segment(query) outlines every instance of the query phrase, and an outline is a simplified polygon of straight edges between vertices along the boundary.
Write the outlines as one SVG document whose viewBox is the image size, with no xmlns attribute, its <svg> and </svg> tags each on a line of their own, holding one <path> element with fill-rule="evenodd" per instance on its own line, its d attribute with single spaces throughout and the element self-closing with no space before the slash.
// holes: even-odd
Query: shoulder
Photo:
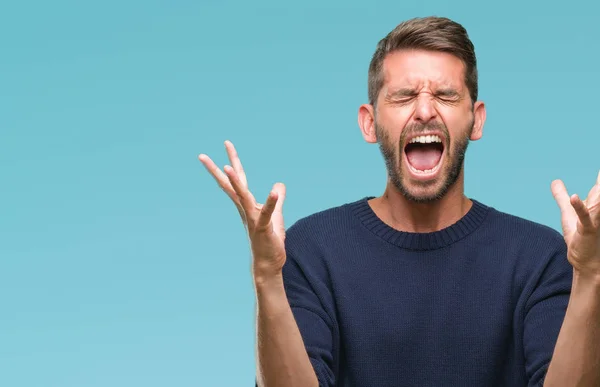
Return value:
<svg viewBox="0 0 600 387">
<path fill-rule="evenodd" d="M 286 249 L 289 254 L 299 257 L 306 256 L 313 258 L 319 255 L 323 255 L 325 251 L 340 243 L 346 243 L 349 233 L 349 229 L 353 227 L 355 220 L 354 212 L 357 205 L 367 198 L 362 198 L 351 202 L 347 202 L 321 210 L 306 216 L 300 218 L 291 225 L 286 231 Z"/>
<path fill-rule="evenodd" d="M 547 225 L 513 214 L 490 207 L 490 216 L 491 226 L 497 229 L 500 234 L 504 234 L 506 238 L 515 241 L 529 241 L 531 242 L 535 240 L 547 243 L 555 247 L 564 245 L 564 239 L 561 233 L 555 229 Z"/>
<path fill-rule="evenodd" d="M 342 244 L 346 243 L 347 230 L 352 218 L 352 203 L 345 203 L 333 207 L 327 208 L 303 217 L 294 222 L 286 231 L 285 245 L 286 255 L 286 262 L 283 269 L 284 281 L 287 285 L 289 294 L 297 294 L 300 288 L 308 286 L 315 292 L 325 295 L 331 286 L 330 271 L 332 263 L 331 256 L 331 250 Z"/>
<path fill-rule="evenodd" d="M 332 207 L 327 208 L 303 217 L 294 222 L 286 231 L 286 236 L 292 239 L 300 237 L 304 239 L 318 239 L 324 235 L 329 235 L 343 233 L 343 229 L 352 219 L 354 205 L 366 199 L 359 199 L 359 200 L 345 203 Z"/>
<path fill-rule="evenodd" d="M 570 269 L 567 259 L 567 246 L 563 236 L 559 231 L 547 225 L 493 208 L 490 208 L 486 224 L 485 243 L 495 249 L 501 249 L 503 256 L 515 257 L 519 267 L 528 268 L 535 271 L 541 270 L 553 261 L 560 262 L 566 270 Z"/>
<path fill-rule="evenodd" d="M 572 266 L 567 259 L 567 246 L 562 233 L 551 227 L 529 219 L 492 208 L 490 209 L 483 236 L 478 242 L 480 247 L 491 257 L 496 257 L 495 262 L 505 270 L 501 271 L 508 274 L 518 293 L 528 299 L 535 290 L 547 283 L 554 284 L 564 292 L 568 291 L 572 276 Z"/>
</svg>

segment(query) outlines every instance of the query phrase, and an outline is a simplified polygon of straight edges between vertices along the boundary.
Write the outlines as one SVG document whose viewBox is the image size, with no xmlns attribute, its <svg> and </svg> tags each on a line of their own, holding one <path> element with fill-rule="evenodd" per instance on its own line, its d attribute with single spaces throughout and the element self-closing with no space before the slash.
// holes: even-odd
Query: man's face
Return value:
<svg viewBox="0 0 600 387">
<path fill-rule="evenodd" d="M 476 140 L 481 136 L 482 114 L 483 106 L 479 103 L 473 104 L 465 80 L 465 67 L 460 59 L 445 53 L 412 50 L 392 53 L 385 58 L 383 67 L 384 83 L 378 98 L 374 119 L 376 138 L 385 161 L 390 181 L 408 199 L 417 202 L 430 202 L 442 198 L 458 179 L 462 170 L 465 153 L 470 139 Z"/>
</svg>

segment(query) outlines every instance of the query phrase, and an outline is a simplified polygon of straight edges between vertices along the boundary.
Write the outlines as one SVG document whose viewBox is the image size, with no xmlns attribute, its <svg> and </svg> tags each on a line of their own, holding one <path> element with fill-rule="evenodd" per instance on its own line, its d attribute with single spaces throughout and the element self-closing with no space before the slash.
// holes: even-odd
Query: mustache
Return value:
<svg viewBox="0 0 600 387">
<path fill-rule="evenodd" d="M 441 131 L 444 135 L 446 141 L 450 141 L 450 137 L 449 132 L 447 128 L 444 124 L 440 122 L 422 123 L 416 122 L 418 123 L 412 123 L 405 127 L 400 137 L 400 144 L 405 144 L 407 138 L 411 138 L 427 132 L 434 131 Z"/>
</svg>

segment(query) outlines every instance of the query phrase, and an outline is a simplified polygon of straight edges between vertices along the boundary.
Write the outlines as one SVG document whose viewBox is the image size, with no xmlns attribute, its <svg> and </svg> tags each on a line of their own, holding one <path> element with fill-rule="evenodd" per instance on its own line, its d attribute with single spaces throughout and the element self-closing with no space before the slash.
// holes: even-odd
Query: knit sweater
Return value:
<svg viewBox="0 0 600 387">
<path fill-rule="evenodd" d="M 321 386 L 384 387 L 502 386 L 513 387 L 542 385 L 564 317 L 570 293 L 573 270 L 566 257 L 566 246 L 562 235 L 549 227 L 502 212 L 475 200 L 467 214 L 454 224 L 439 231 L 428 233 L 410 233 L 396 230 L 377 217 L 365 198 L 301 218 L 286 231 L 287 260 L 283 271 L 286 293 L 309 356 Z"/>
</svg>

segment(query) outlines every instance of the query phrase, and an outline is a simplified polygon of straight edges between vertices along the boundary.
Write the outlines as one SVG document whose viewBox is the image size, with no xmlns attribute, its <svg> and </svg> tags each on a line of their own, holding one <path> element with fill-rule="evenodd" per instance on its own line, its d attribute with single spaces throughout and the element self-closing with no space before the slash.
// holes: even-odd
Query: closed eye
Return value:
<svg viewBox="0 0 600 387">
<path fill-rule="evenodd" d="M 456 102 L 460 100 L 460 94 L 457 92 L 453 90 L 440 90 L 435 93 L 436 98 L 446 102 Z"/>
<path fill-rule="evenodd" d="M 386 100 L 390 103 L 394 104 L 398 104 L 407 103 L 414 99 L 418 94 L 415 90 L 407 88 L 403 88 L 394 91 L 387 96 Z"/>
<path fill-rule="evenodd" d="M 416 98 L 414 97 L 405 97 L 401 98 L 395 98 L 390 100 L 389 102 L 393 104 L 403 104 L 408 103 L 414 100 Z"/>
</svg>

